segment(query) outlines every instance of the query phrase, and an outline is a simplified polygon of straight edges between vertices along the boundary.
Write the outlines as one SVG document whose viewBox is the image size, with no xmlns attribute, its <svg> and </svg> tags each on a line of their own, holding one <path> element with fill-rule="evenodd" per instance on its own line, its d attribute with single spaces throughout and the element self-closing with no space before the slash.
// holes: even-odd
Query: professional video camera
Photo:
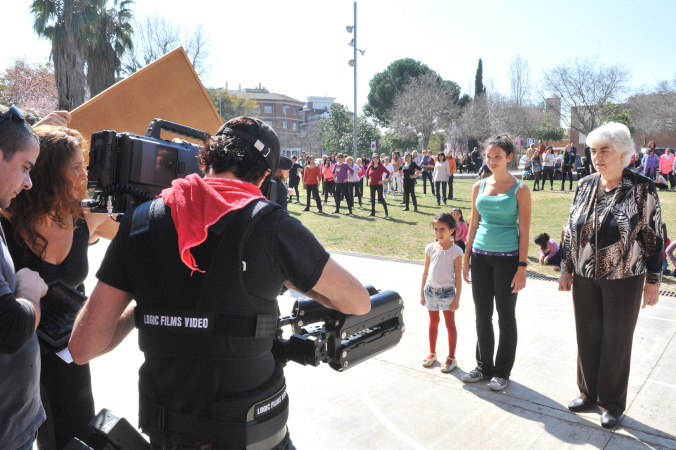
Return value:
<svg viewBox="0 0 676 450">
<path fill-rule="evenodd" d="M 81 205 L 96 213 L 124 213 L 128 208 L 142 203 L 155 197 L 175 179 L 184 177 L 192 173 L 199 173 L 198 146 L 185 141 L 179 142 L 160 139 L 161 130 L 204 141 L 209 137 L 209 133 L 186 126 L 160 119 L 154 119 L 149 125 L 144 136 L 128 133 L 118 133 L 114 131 L 100 131 L 92 134 L 88 170 L 88 188 L 91 198 L 83 201 Z"/>
<path fill-rule="evenodd" d="M 367 284 L 366 288 L 371 296 L 371 311 L 364 315 L 348 315 L 328 308 L 309 298 L 300 299 L 295 302 L 292 315 L 287 317 L 281 317 L 278 323 L 278 335 L 273 344 L 273 353 L 278 361 L 284 363 L 291 361 L 304 365 L 318 366 L 322 362 L 328 363 L 334 370 L 344 371 L 398 344 L 405 329 L 403 318 L 404 305 L 400 295 L 393 291 L 382 292 Z M 287 340 L 283 336 L 282 326 L 292 325 L 293 333 Z"/>
</svg>

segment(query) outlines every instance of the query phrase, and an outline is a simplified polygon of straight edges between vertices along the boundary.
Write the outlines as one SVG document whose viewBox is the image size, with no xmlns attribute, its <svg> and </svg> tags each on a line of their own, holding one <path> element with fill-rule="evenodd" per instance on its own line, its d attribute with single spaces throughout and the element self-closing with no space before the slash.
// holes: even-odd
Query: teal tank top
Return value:
<svg viewBox="0 0 676 450">
<path fill-rule="evenodd" d="M 476 207 L 481 217 L 473 244 L 473 248 L 489 252 L 509 252 L 518 250 L 519 246 L 518 219 L 518 204 L 515 193 L 522 181 L 517 180 L 513 187 L 505 195 L 489 196 L 484 194 L 486 180 L 482 181 L 476 201 Z"/>
</svg>

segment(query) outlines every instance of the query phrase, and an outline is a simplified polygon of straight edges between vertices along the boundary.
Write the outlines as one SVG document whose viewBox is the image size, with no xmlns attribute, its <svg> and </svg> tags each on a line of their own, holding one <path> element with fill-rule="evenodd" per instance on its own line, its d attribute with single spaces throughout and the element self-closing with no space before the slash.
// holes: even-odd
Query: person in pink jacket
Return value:
<svg viewBox="0 0 676 450">
<path fill-rule="evenodd" d="M 676 178 L 673 171 L 674 167 L 674 162 L 675 156 L 671 148 L 667 148 L 664 154 L 660 156 L 659 163 L 659 172 L 663 175 L 665 179 L 669 181 L 669 186 L 672 190 L 676 183 Z"/>
</svg>

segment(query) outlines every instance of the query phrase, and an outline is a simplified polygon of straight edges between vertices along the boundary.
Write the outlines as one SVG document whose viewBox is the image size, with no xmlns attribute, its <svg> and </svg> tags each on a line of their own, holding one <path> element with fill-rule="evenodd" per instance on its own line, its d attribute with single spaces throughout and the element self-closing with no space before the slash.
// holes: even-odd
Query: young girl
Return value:
<svg viewBox="0 0 676 450">
<path fill-rule="evenodd" d="M 439 152 L 438 156 L 438 160 L 434 167 L 433 177 L 436 187 L 437 206 L 439 206 L 442 198 L 445 206 L 447 204 L 446 197 L 446 187 L 448 179 L 450 176 L 450 170 L 449 165 L 443 152 Z"/>
<path fill-rule="evenodd" d="M 465 245 L 469 228 L 465 222 L 463 216 L 461 208 L 454 208 L 452 211 L 452 215 L 454 219 L 456 224 L 455 239 L 455 244 L 459 246 L 465 252 Z"/>
<path fill-rule="evenodd" d="M 429 333 L 430 353 L 423 361 L 423 366 L 428 367 L 432 366 L 437 359 L 436 350 L 436 343 L 440 318 L 439 311 L 443 311 L 449 342 L 449 354 L 445 362 L 441 367 L 441 371 L 445 373 L 452 371 L 457 365 L 455 357 L 455 351 L 457 340 L 457 333 L 454 320 L 454 313 L 458 309 L 462 286 L 461 272 L 462 264 L 462 250 L 453 241 L 453 234 L 456 228 L 455 221 L 450 213 L 440 213 L 432 221 L 433 230 L 437 241 L 427 245 L 425 251 L 426 255 L 421 287 L 421 305 L 428 307 L 430 319 Z"/>
<path fill-rule="evenodd" d="M 535 236 L 534 242 L 540 247 L 540 255 L 539 262 L 543 265 L 553 265 L 556 271 L 560 270 L 559 266 L 561 260 L 559 250 L 559 246 L 555 240 L 550 238 L 550 237 L 546 232 Z"/>
</svg>

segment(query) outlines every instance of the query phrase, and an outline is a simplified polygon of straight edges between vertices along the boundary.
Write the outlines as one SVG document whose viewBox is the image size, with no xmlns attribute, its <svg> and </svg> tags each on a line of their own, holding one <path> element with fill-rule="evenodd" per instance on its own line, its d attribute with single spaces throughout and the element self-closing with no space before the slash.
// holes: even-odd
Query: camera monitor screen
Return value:
<svg viewBox="0 0 676 450">
<path fill-rule="evenodd" d="M 37 331 L 38 337 L 45 343 L 57 350 L 64 347 L 68 343 L 76 316 L 87 297 L 58 279 L 50 284 L 47 294 L 40 300 L 41 314 L 41 319 Z"/>
</svg>

